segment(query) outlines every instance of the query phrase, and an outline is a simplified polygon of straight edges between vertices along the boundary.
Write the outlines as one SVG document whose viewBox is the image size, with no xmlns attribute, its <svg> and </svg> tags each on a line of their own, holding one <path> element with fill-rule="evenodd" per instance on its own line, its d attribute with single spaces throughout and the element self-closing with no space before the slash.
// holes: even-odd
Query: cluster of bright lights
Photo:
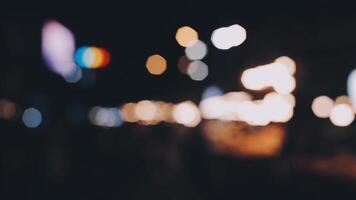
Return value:
<svg viewBox="0 0 356 200">
<path fill-rule="evenodd" d="M 353 109 L 353 102 L 348 97 L 343 95 L 336 98 L 334 102 L 330 97 L 326 96 L 321 96 L 317 97 L 313 100 L 311 108 L 315 116 L 319 118 L 329 118 L 332 123 L 336 126 L 343 127 L 349 126 L 354 120 L 355 119 L 355 115 Z"/>
<path fill-rule="evenodd" d="M 181 72 L 188 75 L 192 80 L 197 81 L 202 81 L 207 77 L 209 73 L 209 69 L 207 64 L 201 60 L 207 55 L 208 50 L 207 46 L 203 41 L 199 40 L 198 34 L 195 30 L 187 26 L 185 26 L 178 29 L 176 33 L 176 39 L 178 43 L 185 48 L 185 55 L 180 58 L 178 62 L 178 67 Z"/>
<path fill-rule="evenodd" d="M 161 101 L 142 100 L 136 103 L 131 102 L 129 103 L 124 104 L 121 108 L 123 115 L 123 117 L 124 121 L 129 122 L 138 122 L 139 124 L 148 125 L 154 125 L 163 122 L 173 122 L 172 111 L 174 104 Z"/>
<path fill-rule="evenodd" d="M 228 27 L 224 27 L 214 30 L 211 36 L 211 40 L 214 46 L 219 49 L 226 50 L 240 45 L 245 41 L 247 36 L 246 31 L 243 27 L 237 24 Z"/>
<path fill-rule="evenodd" d="M 75 60 L 78 66 L 82 68 L 96 69 L 105 67 L 109 64 L 110 60 L 110 55 L 108 51 L 106 49 L 97 47 L 90 47 L 84 46 L 86 47 L 81 47 L 76 50 L 75 55 Z"/>
<path fill-rule="evenodd" d="M 269 93 L 261 100 L 252 100 L 252 96 L 245 92 L 229 92 L 224 95 L 220 96 L 215 96 L 207 98 L 202 100 L 199 106 L 202 114 L 202 117 L 206 119 L 216 119 L 224 121 L 240 121 L 245 122 L 251 125 L 258 126 L 263 126 L 267 125 L 272 122 L 284 123 L 289 121 L 293 115 L 293 111 L 295 104 L 295 100 L 293 95 L 289 94 L 280 94 L 273 92 Z"/>
<path fill-rule="evenodd" d="M 263 65 L 248 69 L 243 72 L 241 77 L 241 81 L 244 87 L 251 90 L 262 90 L 266 89 L 270 87 L 274 89 L 278 93 L 285 94 L 289 94 L 295 89 L 296 85 L 296 81 L 294 75 L 296 67 L 295 66 L 295 62 L 291 59 L 285 56 L 277 58 L 275 62 L 269 64 Z"/>
<path fill-rule="evenodd" d="M 187 127 L 195 127 L 200 123 L 201 119 L 199 110 L 195 104 L 190 101 L 186 101 L 176 104 L 159 101 L 142 100 L 136 103 L 131 102 L 124 104 L 121 108 L 123 116 L 123 120 L 127 122 L 136 122 L 143 125 L 155 125 L 162 122 L 172 123 L 176 123 L 181 124 Z"/>
<path fill-rule="evenodd" d="M 332 123 L 336 126 L 341 127 L 345 127 L 351 125 L 355 118 L 356 108 L 356 70 L 353 70 L 349 75 L 347 82 L 347 88 L 348 96 L 344 95 L 338 97 L 334 100 L 327 96 L 320 96 L 315 98 L 312 103 L 311 108 L 315 116 L 319 118 L 329 118 Z"/>
<path fill-rule="evenodd" d="M 296 85 L 294 75 L 296 69 L 295 62 L 291 59 L 285 56 L 277 58 L 275 62 L 265 65 L 259 66 L 245 70 L 242 75 L 241 80 L 243 84 L 247 89 L 254 90 L 263 90 L 270 87 L 274 89 L 275 92 L 270 92 L 265 95 L 263 99 L 253 99 L 252 95 L 246 92 L 230 92 L 223 95 L 211 95 L 211 97 L 203 98 L 199 106 L 202 114 L 202 117 L 206 119 L 216 119 L 226 121 L 239 121 L 247 123 L 254 126 L 265 126 L 273 122 L 278 123 L 284 123 L 289 121 L 293 116 L 295 104 L 295 97 L 290 93 L 294 91 Z"/>
<path fill-rule="evenodd" d="M 89 113 L 89 119 L 91 123 L 97 126 L 104 127 L 108 128 L 117 127 L 121 126 L 123 122 L 122 118 L 122 114 L 120 109 L 116 108 L 108 108 L 97 106 L 91 109 Z"/>
<path fill-rule="evenodd" d="M 243 157 L 256 158 L 263 158 L 277 156 L 281 152 L 286 136 L 286 132 L 282 125 L 276 124 L 271 124 L 267 126 L 255 129 L 244 123 L 230 122 L 224 122 L 216 120 L 210 120 L 203 124 L 203 132 L 204 136 L 208 139 L 210 143 L 216 152 L 222 153 L 226 153 L 236 155 Z"/>
</svg>

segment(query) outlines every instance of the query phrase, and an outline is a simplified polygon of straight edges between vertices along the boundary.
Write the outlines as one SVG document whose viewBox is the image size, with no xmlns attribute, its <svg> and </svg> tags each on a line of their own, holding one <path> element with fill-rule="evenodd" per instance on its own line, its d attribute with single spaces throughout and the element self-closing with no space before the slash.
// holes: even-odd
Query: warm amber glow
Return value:
<svg viewBox="0 0 356 200">
<path fill-rule="evenodd" d="M 257 129 L 252 129 L 247 125 L 243 123 L 230 122 L 230 123 L 218 121 L 207 121 L 204 125 L 204 135 L 211 143 L 215 149 L 223 153 L 229 153 L 244 157 L 272 157 L 278 155 L 282 148 L 285 140 L 285 130 L 281 126 L 274 124 L 269 125 L 265 127 L 261 127 Z"/>
<path fill-rule="evenodd" d="M 193 102 L 189 101 L 185 101 L 183 102 L 178 104 L 174 107 L 173 112 L 173 117 L 177 123 L 182 124 L 185 126 L 190 127 L 194 127 L 198 125 L 200 123 L 201 119 L 200 113 L 197 107 Z"/>
<path fill-rule="evenodd" d="M 173 123 L 174 121 L 172 114 L 172 109 L 173 111 L 174 104 L 170 103 L 162 102 L 157 102 L 158 108 L 158 112 L 155 118 L 155 121 L 159 122 L 163 121 L 165 122 L 169 122 Z"/>
<path fill-rule="evenodd" d="M 354 114 L 352 107 L 346 104 L 337 104 L 339 105 L 335 105 L 331 111 L 330 115 L 330 119 L 332 123 L 336 126 L 344 127 L 350 125 L 353 121 L 355 117 Z"/>
<path fill-rule="evenodd" d="M 175 36 L 178 43 L 180 45 L 184 47 L 188 47 L 192 45 L 199 39 L 198 34 L 194 29 L 188 26 L 184 26 L 180 28 L 177 31 Z"/>
<path fill-rule="evenodd" d="M 135 109 L 135 113 L 138 119 L 142 121 L 154 121 L 155 118 L 158 112 L 158 106 L 153 102 L 148 100 L 145 100 L 138 102 Z"/>
<path fill-rule="evenodd" d="M 313 112 L 317 117 L 322 118 L 328 118 L 330 115 L 330 113 L 334 106 L 334 101 L 330 98 L 326 96 L 319 96 L 313 100 L 311 108 Z"/>
<path fill-rule="evenodd" d="M 167 67 L 167 63 L 165 59 L 161 56 L 157 54 L 151 56 L 147 59 L 146 66 L 146 67 L 149 72 L 150 73 L 154 75 L 160 75 L 165 72 Z"/>
<path fill-rule="evenodd" d="M 9 119 L 13 117 L 14 117 L 16 110 L 15 104 L 9 101 L 4 99 L 0 99 L 0 118 Z"/>
<path fill-rule="evenodd" d="M 121 108 L 123 120 L 127 122 L 137 122 L 138 120 L 138 119 L 135 113 L 136 105 L 135 103 L 127 103 L 125 104 L 121 107 Z"/>
<path fill-rule="evenodd" d="M 350 98 L 348 96 L 344 95 L 337 97 L 335 101 L 335 105 L 342 104 L 346 104 L 352 106 L 352 102 Z"/>
</svg>

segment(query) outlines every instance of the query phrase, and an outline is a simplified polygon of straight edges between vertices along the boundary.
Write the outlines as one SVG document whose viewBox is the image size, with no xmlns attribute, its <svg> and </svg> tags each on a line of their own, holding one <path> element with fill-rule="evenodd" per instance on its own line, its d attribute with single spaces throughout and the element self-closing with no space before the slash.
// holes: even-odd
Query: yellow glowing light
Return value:
<svg viewBox="0 0 356 200">
<path fill-rule="evenodd" d="M 197 41 L 199 37 L 198 38 L 198 33 L 192 28 L 188 26 L 184 26 L 180 28 L 177 31 L 175 36 L 178 43 L 180 45 L 184 47 L 188 47 L 192 45 Z"/>
<path fill-rule="evenodd" d="M 135 109 L 135 113 L 138 119 L 142 121 L 154 121 L 156 115 L 158 111 L 158 107 L 157 106 L 154 102 L 148 100 L 144 100 L 139 102 L 138 102 Z"/>
<path fill-rule="evenodd" d="M 281 57 L 280 57 L 276 59 L 275 60 L 276 63 L 279 63 L 285 66 L 286 68 L 287 66 L 287 69 L 290 75 L 291 75 L 295 74 L 296 70 L 296 64 L 294 60 L 287 56 L 283 56 Z"/>
<path fill-rule="evenodd" d="M 200 123 L 201 119 L 200 113 L 197 107 L 193 102 L 189 101 L 185 101 L 185 102 L 180 103 L 174 107 L 173 112 L 173 117 L 177 123 L 182 124 L 185 126 L 190 127 L 194 127 L 198 125 Z"/>
<path fill-rule="evenodd" d="M 166 71 L 167 67 L 167 63 L 166 59 L 161 56 L 157 54 L 151 56 L 147 59 L 146 66 L 146 67 L 149 72 L 150 73 L 154 75 L 160 75 Z"/>
<path fill-rule="evenodd" d="M 136 104 L 134 103 L 128 103 L 124 104 L 121 108 L 122 113 L 123 117 L 123 120 L 127 122 L 137 122 L 138 120 L 138 119 L 135 113 L 136 108 Z"/>
<path fill-rule="evenodd" d="M 336 126 L 344 127 L 350 125 L 353 121 L 355 117 L 352 109 L 349 105 L 345 104 L 337 104 L 339 105 L 335 105 L 331 111 L 330 116 L 331 117 L 329 117 L 332 123 Z"/>
<path fill-rule="evenodd" d="M 91 67 L 95 69 L 96 68 L 100 68 L 103 62 L 104 58 L 102 51 L 98 48 L 96 47 L 92 47 L 91 50 L 93 51 L 95 59 L 94 60 L 92 64 L 91 63 Z"/>
<path fill-rule="evenodd" d="M 328 118 L 330 115 L 330 113 L 334 106 L 334 101 L 330 98 L 326 96 L 319 96 L 313 100 L 312 105 L 311 107 L 313 112 L 317 117 L 322 118 Z"/>
</svg>

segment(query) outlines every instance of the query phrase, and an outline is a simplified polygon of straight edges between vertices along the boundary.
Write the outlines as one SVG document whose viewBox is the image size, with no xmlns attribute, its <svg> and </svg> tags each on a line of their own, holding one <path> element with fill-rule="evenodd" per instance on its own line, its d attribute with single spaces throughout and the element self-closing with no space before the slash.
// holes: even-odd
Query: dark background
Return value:
<svg viewBox="0 0 356 200">
<path fill-rule="evenodd" d="M 14 6 L 0 8 L 0 98 L 7 98 L 23 108 L 37 106 L 45 114 L 43 123 L 39 129 L 27 129 L 20 120 L 0 120 L 0 199 L 215 199 L 259 199 L 263 198 L 292 199 L 332 199 L 356 196 L 354 180 L 320 175 L 293 167 L 292 159 L 297 156 L 312 157 L 318 155 L 332 155 L 341 151 L 353 154 L 355 143 L 355 123 L 346 128 L 336 128 L 327 120 L 321 120 L 312 115 L 310 108 L 313 98 L 320 95 L 338 96 L 346 94 L 346 80 L 349 73 L 356 65 L 356 6 L 344 4 L 340 2 L 276 1 L 261 2 L 257 1 L 167 1 L 157 2 L 119 1 L 111 3 L 102 1 L 92 2 L 53 2 L 41 4 L 9 2 Z M 103 129 L 90 125 L 85 112 L 94 105 L 118 106 L 126 102 L 150 99 L 178 102 L 188 99 L 198 103 L 202 92 L 207 86 L 215 84 L 227 91 L 243 90 L 239 80 L 243 69 L 272 61 L 281 55 L 287 55 L 297 62 L 297 104 L 295 116 L 288 124 L 288 139 L 281 155 L 270 159 L 245 159 L 234 156 L 216 154 L 210 150 L 201 134 L 200 127 L 189 129 L 165 124 L 148 127 L 130 124 L 114 129 Z M 95 82 L 70 84 L 47 69 L 41 57 L 41 27 L 48 18 L 58 20 L 75 34 L 77 46 L 94 45 L 105 47 L 113 56 L 107 69 L 85 72 L 95 77 Z M 208 64 L 210 72 L 208 78 L 201 82 L 195 82 L 179 72 L 177 65 L 178 60 L 185 50 L 177 44 L 174 36 L 177 29 L 185 24 L 197 30 L 201 40 L 207 43 L 209 48 L 208 56 L 203 60 Z M 210 36 L 214 29 L 237 23 L 247 29 L 247 39 L 241 46 L 225 51 L 219 50 L 211 45 Z M 146 57 L 158 53 L 167 59 L 168 69 L 163 76 L 151 76 L 145 69 Z M 72 113 L 73 109 L 84 111 Z"/>
</svg>

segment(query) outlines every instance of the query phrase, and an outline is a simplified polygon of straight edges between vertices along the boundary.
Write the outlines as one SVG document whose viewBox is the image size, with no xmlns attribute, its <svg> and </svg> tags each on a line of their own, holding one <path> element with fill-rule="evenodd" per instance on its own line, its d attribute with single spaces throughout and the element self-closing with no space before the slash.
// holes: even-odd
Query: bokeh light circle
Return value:
<svg viewBox="0 0 356 200">
<path fill-rule="evenodd" d="M 42 115 L 40 111 L 35 108 L 27 108 L 23 113 L 22 117 L 23 123 L 24 123 L 26 127 L 31 128 L 37 128 L 42 122 Z"/>
<path fill-rule="evenodd" d="M 175 36 L 178 43 L 180 45 L 184 47 L 188 47 L 194 44 L 198 39 L 198 33 L 192 28 L 188 26 L 184 26 L 180 28 L 177 31 Z"/>
<path fill-rule="evenodd" d="M 92 47 L 85 46 L 77 49 L 74 56 L 76 62 L 79 67 L 93 69 L 103 68 L 107 66 L 109 64 L 110 60 L 110 56 L 109 52 L 105 49 L 104 48 Z"/>
<path fill-rule="evenodd" d="M 146 67 L 149 73 L 155 75 L 160 75 L 164 73 L 166 71 L 167 67 L 167 63 L 166 59 L 161 56 L 157 54 L 156 54 L 149 57 L 148 58 L 146 62 Z"/>
</svg>

